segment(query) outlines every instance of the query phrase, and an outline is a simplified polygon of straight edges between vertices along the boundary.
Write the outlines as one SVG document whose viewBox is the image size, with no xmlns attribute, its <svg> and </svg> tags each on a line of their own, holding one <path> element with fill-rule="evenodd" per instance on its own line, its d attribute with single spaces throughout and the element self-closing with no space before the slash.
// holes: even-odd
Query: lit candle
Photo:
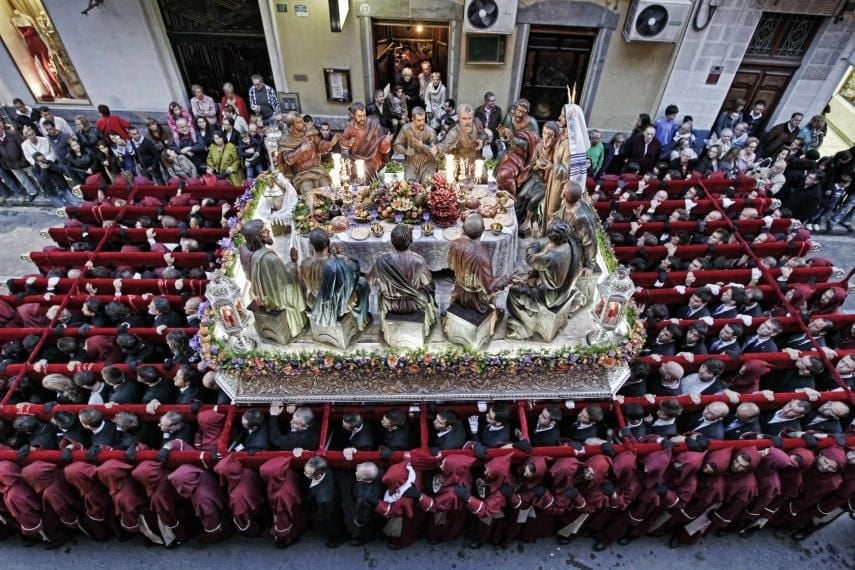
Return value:
<svg viewBox="0 0 855 570">
<path fill-rule="evenodd" d="M 342 162 L 342 157 L 340 153 L 334 153 L 332 154 L 333 166 L 333 170 L 341 172 Z"/>
<path fill-rule="evenodd" d="M 474 162 L 474 178 L 476 183 L 479 183 L 481 181 L 483 174 L 485 162 L 483 159 L 476 159 Z"/>
<path fill-rule="evenodd" d="M 334 169 L 330 171 L 330 175 L 332 186 L 335 188 L 341 188 L 341 175 L 339 170 L 334 168 Z"/>
<path fill-rule="evenodd" d="M 363 183 L 365 176 L 365 161 L 362 159 L 357 159 L 355 162 L 356 168 L 357 178 L 360 184 Z"/>
<path fill-rule="evenodd" d="M 450 154 L 445 154 L 445 170 L 446 178 L 449 183 L 453 183 L 455 179 L 455 160 L 454 155 Z"/>
</svg>

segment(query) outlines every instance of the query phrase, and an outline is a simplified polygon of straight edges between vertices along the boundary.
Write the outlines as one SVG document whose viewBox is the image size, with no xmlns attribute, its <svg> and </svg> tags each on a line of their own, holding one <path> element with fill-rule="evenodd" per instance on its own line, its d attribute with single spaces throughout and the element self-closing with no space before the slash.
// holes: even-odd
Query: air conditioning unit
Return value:
<svg viewBox="0 0 855 570">
<path fill-rule="evenodd" d="M 508 35 L 513 33 L 517 14 L 517 0 L 465 0 L 463 23 L 463 31 L 472 34 L 499 34 Z"/>
<path fill-rule="evenodd" d="M 665 42 L 675 43 L 679 38 L 691 15 L 693 4 L 692 0 L 633 0 L 628 11 L 624 28 L 623 35 L 626 41 Z"/>
</svg>

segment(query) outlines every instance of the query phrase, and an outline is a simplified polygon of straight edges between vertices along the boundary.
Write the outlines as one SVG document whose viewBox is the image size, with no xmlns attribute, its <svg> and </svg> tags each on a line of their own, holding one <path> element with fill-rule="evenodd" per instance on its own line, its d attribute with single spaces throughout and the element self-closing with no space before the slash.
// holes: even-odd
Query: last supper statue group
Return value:
<svg viewBox="0 0 855 570">
<path fill-rule="evenodd" d="M 308 329 L 315 343 L 345 349 L 377 318 L 385 345 L 422 348 L 439 317 L 446 342 L 477 348 L 488 346 L 500 322 L 506 318 L 505 339 L 552 342 L 571 315 L 592 300 L 597 268 L 597 217 L 585 195 L 585 153 L 589 144 L 582 108 L 572 103 L 565 105 L 557 121 L 547 122 L 538 134 L 536 122 L 528 116 L 528 102 L 520 99 L 495 133 L 485 130 L 474 117 L 471 105 L 458 106 L 459 124 L 438 144 L 433 129 L 423 121 L 424 110 L 412 109 L 413 120 L 394 139 L 358 102 L 351 107 L 352 116 L 340 138 L 324 142 L 315 128 L 296 115 L 288 116 L 289 133 L 280 139 L 275 158 L 274 184 L 286 197 L 255 211 L 255 218 L 243 224 L 240 262 L 248 281 L 256 331 L 263 341 L 286 346 Z M 266 218 L 290 221 L 296 202 L 322 190 L 334 196 L 339 173 L 331 175 L 320 161 L 339 142 L 343 160 L 358 163 L 360 183 L 377 185 L 390 150 L 403 160 L 405 177 L 430 188 L 441 156 L 453 155 L 470 163 L 495 136 L 505 149 L 495 168 L 496 185 L 512 198 L 520 236 L 528 238 L 524 256 L 527 267 L 507 275 L 495 275 L 493 259 L 481 239 L 487 229 L 482 215 L 473 212 L 458 220 L 459 236 L 451 242 L 446 267 L 452 271 L 454 282 L 447 308 L 439 315 L 434 277 L 424 257 L 411 249 L 414 226 L 399 222 L 390 231 L 391 250 L 379 254 L 368 268 L 345 255 L 330 228 L 317 226 L 307 232 L 313 255 L 300 260 L 293 245 L 288 260 L 276 253 Z M 368 312 L 372 290 L 376 292 L 376 314 Z M 496 297 L 507 289 L 501 305 Z"/>
</svg>

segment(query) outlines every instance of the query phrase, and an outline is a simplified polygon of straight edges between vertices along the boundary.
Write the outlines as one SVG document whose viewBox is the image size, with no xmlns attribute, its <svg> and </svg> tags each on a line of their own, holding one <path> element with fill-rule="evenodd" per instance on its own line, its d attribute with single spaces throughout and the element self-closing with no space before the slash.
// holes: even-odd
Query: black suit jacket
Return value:
<svg viewBox="0 0 855 570">
<path fill-rule="evenodd" d="M 719 339 L 714 339 L 710 344 L 708 348 L 708 354 L 722 354 L 735 357 L 740 355 L 742 353 L 742 349 L 738 340 L 730 344 L 723 346 L 715 346 Z"/>
<path fill-rule="evenodd" d="M 656 425 L 652 423 L 648 428 L 650 434 L 651 433 L 660 436 L 667 436 L 676 435 L 678 432 L 677 422 L 672 422 L 674 423 L 663 425 Z"/>
<path fill-rule="evenodd" d="M 572 420 L 562 425 L 562 436 L 575 440 L 583 444 L 587 439 L 592 438 L 599 437 L 599 424 L 593 424 L 589 426 L 578 426 L 576 421 Z"/>
<path fill-rule="evenodd" d="M 155 328 L 164 324 L 167 328 L 179 328 L 185 325 L 184 317 L 179 313 L 175 311 L 170 311 L 166 313 L 158 315 L 153 319 L 153 327 Z"/>
<path fill-rule="evenodd" d="M 640 133 L 629 139 L 626 144 L 627 150 L 627 161 L 633 161 L 639 164 L 641 174 L 648 172 L 655 166 L 658 161 L 661 151 L 661 144 L 655 137 L 648 145 L 646 154 L 644 148 L 645 144 L 643 134 Z"/>
<path fill-rule="evenodd" d="M 195 400 L 199 400 L 200 391 L 200 387 L 196 386 L 191 386 L 182 392 L 179 388 L 176 392 L 175 404 L 191 404 Z"/>
<path fill-rule="evenodd" d="M 813 411 L 803 418 L 801 423 L 804 430 L 818 431 L 831 434 L 834 433 L 843 433 L 843 431 L 840 420 L 825 418 L 819 415 L 817 411 Z"/>
<path fill-rule="evenodd" d="M 310 486 L 307 493 L 316 530 L 328 541 L 341 542 L 346 538 L 346 531 L 343 522 L 341 497 L 332 470 L 328 470 L 322 480 L 315 487 Z"/>
<path fill-rule="evenodd" d="M 58 450 L 58 440 L 54 426 L 48 423 L 45 423 L 40 425 L 29 438 L 28 442 L 31 447 L 46 450 Z"/>
<path fill-rule="evenodd" d="M 725 439 L 731 440 L 740 439 L 741 436 L 746 433 L 760 433 L 760 425 L 759 416 L 747 423 L 743 423 L 734 416 L 732 416 L 725 420 L 724 433 Z"/>
<path fill-rule="evenodd" d="M 511 436 L 512 434 L 510 425 L 505 424 L 499 429 L 491 430 L 489 425 L 486 423 L 480 427 L 479 432 L 476 437 L 483 445 L 489 448 L 499 447 L 508 443 L 511 443 Z"/>
<path fill-rule="evenodd" d="M 609 174 L 619 174 L 621 171 L 625 160 L 626 144 L 622 145 L 616 153 L 613 144 L 605 144 L 605 149 L 602 172 Z"/>
<path fill-rule="evenodd" d="M 719 306 L 710 311 L 710 316 L 715 319 L 729 319 L 736 318 L 739 313 L 737 307 L 723 307 Z M 716 313 L 720 309 L 722 310 Z"/>
<path fill-rule="evenodd" d="M 710 310 L 706 304 L 700 308 L 696 310 L 693 314 L 689 315 L 690 310 L 688 306 L 683 306 L 678 309 L 675 315 L 676 318 L 681 319 L 701 319 L 699 318 L 710 316 Z"/>
<path fill-rule="evenodd" d="M 173 384 L 165 379 L 161 379 L 159 382 L 152 386 L 147 387 L 142 397 L 142 403 L 146 404 L 153 400 L 157 400 L 162 404 L 171 404 L 175 402 L 177 389 L 175 388 Z"/>
<path fill-rule="evenodd" d="M 551 428 L 540 431 L 536 431 L 536 426 L 530 433 L 530 440 L 533 447 L 550 447 L 559 445 L 560 433 L 560 429 L 558 424 L 554 424 Z"/>
<path fill-rule="evenodd" d="M 774 339 L 760 340 L 752 346 L 748 346 L 751 339 L 750 337 L 743 346 L 741 350 L 745 353 L 764 353 L 779 352 L 777 345 Z"/>
<path fill-rule="evenodd" d="M 494 106 L 488 121 L 484 110 L 484 106 L 482 105 L 475 109 L 474 114 L 474 118 L 478 119 L 483 127 L 492 131 L 495 137 L 497 136 L 496 129 L 499 124 L 501 124 L 502 118 L 502 110 L 498 105 Z"/>
<path fill-rule="evenodd" d="M 405 422 L 405 424 L 392 431 L 384 429 L 382 431 L 383 433 L 384 445 L 394 451 L 410 450 L 414 446 L 411 440 L 411 433 L 409 424 Z"/>
<path fill-rule="evenodd" d="M 115 425 L 110 421 L 104 420 L 104 425 L 100 432 L 98 433 L 91 432 L 91 445 L 93 446 L 97 445 L 114 447 L 117 437 L 116 435 L 117 431 Z"/>
<path fill-rule="evenodd" d="M 242 451 L 265 451 L 270 449 L 270 442 L 268 424 L 266 422 L 257 429 L 252 432 L 242 428 L 234 440 L 229 447 L 230 451 L 236 449 L 242 444 Z"/>
<path fill-rule="evenodd" d="M 783 347 L 793 348 L 799 350 L 813 350 L 813 344 L 806 334 L 802 333 L 796 333 L 787 337 L 782 343 Z"/>
<path fill-rule="evenodd" d="M 442 450 L 462 449 L 467 440 L 467 433 L 462 424 L 458 423 L 452 428 L 450 432 L 441 437 L 440 437 L 434 432 L 432 433 L 431 440 L 431 447 L 437 447 Z"/>
<path fill-rule="evenodd" d="M 761 419 L 760 421 L 763 433 L 770 435 L 777 435 L 784 430 L 790 430 L 801 431 L 802 428 L 800 419 L 791 419 L 778 422 L 770 423 L 775 414 L 774 410 L 761 415 Z"/>
<path fill-rule="evenodd" d="M 701 422 L 702 414 L 698 413 L 686 418 L 692 420 L 685 423 L 685 429 L 682 431 L 699 433 L 710 439 L 724 439 L 725 432 L 724 423 L 723 421 L 719 421 L 706 425 L 702 427 L 698 427 Z"/>
<path fill-rule="evenodd" d="M 374 432 L 371 426 L 367 423 L 363 423 L 363 428 L 354 434 L 341 427 L 337 427 L 331 449 L 340 450 L 351 447 L 361 451 L 376 450 L 376 442 Z"/>
<path fill-rule="evenodd" d="M 292 450 L 299 448 L 310 450 L 318 450 L 320 434 L 316 426 L 312 425 L 307 429 L 302 431 L 292 431 L 286 434 L 282 434 L 278 417 L 273 416 L 268 423 L 271 447 L 275 449 L 286 450 Z"/>
<path fill-rule="evenodd" d="M 130 380 L 125 380 L 113 389 L 109 396 L 109 401 L 118 404 L 138 404 L 142 402 L 142 397 L 146 390 L 144 385 L 138 382 Z"/>
</svg>

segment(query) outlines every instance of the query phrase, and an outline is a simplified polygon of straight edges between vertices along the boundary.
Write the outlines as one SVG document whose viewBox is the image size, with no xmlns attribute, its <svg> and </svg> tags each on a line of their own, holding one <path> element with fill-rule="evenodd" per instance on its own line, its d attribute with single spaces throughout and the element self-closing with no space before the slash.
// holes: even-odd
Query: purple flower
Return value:
<svg viewBox="0 0 855 570">
<path fill-rule="evenodd" d="M 229 237 L 225 237 L 221 239 L 217 242 L 217 243 L 220 248 L 227 249 L 232 247 L 232 241 Z"/>
</svg>

